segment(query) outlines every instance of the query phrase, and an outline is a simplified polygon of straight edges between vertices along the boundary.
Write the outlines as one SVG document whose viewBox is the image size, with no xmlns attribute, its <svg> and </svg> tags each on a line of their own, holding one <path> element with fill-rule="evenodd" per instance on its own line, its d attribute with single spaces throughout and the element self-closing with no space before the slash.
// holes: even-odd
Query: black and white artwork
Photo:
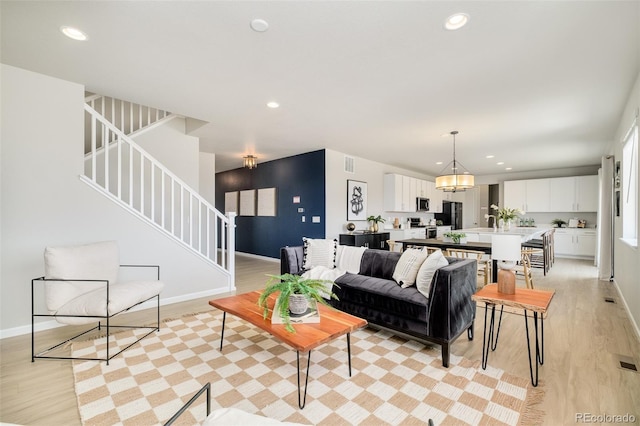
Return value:
<svg viewBox="0 0 640 426">
<path fill-rule="evenodd" d="M 358 220 L 366 220 L 367 216 L 367 183 L 353 180 L 347 180 L 347 220 L 351 221 Z"/>
</svg>

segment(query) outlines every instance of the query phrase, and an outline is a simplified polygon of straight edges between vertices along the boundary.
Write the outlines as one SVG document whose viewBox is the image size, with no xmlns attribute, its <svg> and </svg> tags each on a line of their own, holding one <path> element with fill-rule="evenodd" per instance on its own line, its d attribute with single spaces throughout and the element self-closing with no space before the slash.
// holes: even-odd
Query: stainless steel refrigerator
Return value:
<svg viewBox="0 0 640 426">
<path fill-rule="evenodd" d="M 435 213 L 434 216 L 436 220 L 441 220 L 444 226 L 452 226 L 452 230 L 462 229 L 463 225 L 463 219 L 462 202 L 443 201 L 443 213 Z"/>
</svg>

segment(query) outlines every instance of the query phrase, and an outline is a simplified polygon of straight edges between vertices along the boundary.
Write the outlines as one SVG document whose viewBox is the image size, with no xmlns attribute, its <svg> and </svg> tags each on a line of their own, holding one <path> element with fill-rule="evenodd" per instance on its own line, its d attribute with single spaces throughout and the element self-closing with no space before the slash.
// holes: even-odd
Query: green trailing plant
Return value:
<svg viewBox="0 0 640 426">
<path fill-rule="evenodd" d="M 551 222 L 551 224 L 555 225 L 556 227 L 561 228 L 567 224 L 567 222 L 561 219 L 553 219 Z"/>
<path fill-rule="evenodd" d="M 458 232 L 447 232 L 443 234 L 446 237 L 451 238 L 452 242 L 456 244 L 460 243 L 461 239 L 466 237 L 466 233 Z"/>
<path fill-rule="evenodd" d="M 287 331 L 294 333 L 296 332 L 291 323 L 289 307 L 289 296 L 293 294 L 300 294 L 306 296 L 308 300 L 313 300 L 326 306 L 330 306 L 323 296 L 326 295 L 333 299 L 338 300 L 338 298 L 333 292 L 328 290 L 326 284 L 337 285 L 330 280 L 312 279 L 306 279 L 299 275 L 287 273 L 280 275 L 267 275 L 269 279 L 266 284 L 265 288 L 258 300 L 258 306 L 263 307 L 263 319 L 268 318 L 269 309 L 267 301 L 270 296 L 275 293 L 279 293 L 276 298 L 276 304 L 278 307 L 278 312 L 284 323 Z"/>
</svg>

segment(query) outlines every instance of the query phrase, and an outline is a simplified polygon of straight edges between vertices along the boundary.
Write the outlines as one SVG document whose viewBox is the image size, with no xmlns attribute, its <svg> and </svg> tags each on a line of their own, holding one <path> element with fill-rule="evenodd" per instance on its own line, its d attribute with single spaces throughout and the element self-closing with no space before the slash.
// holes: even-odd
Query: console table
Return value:
<svg viewBox="0 0 640 426">
<path fill-rule="evenodd" d="M 390 232 L 380 232 L 376 233 L 372 232 L 356 232 L 348 234 L 339 234 L 339 244 L 344 245 L 360 247 L 365 247 L 373 249 L 389 250 L 386 241 L 390 239 Z"/>
</svg>

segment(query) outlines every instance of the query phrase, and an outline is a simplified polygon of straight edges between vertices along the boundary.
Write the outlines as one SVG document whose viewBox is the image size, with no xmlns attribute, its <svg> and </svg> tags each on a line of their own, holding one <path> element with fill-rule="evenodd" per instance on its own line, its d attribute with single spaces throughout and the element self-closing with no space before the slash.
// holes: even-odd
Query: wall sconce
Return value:
<svg viewBox="0 0 640 426">
<path fill-rule="evenodd" d="M 243 166 L 249 169 L 252 169 L 257 167 L 257 157 L 252 155 L 248 155 L 243 157 Z"/>
</svg>

